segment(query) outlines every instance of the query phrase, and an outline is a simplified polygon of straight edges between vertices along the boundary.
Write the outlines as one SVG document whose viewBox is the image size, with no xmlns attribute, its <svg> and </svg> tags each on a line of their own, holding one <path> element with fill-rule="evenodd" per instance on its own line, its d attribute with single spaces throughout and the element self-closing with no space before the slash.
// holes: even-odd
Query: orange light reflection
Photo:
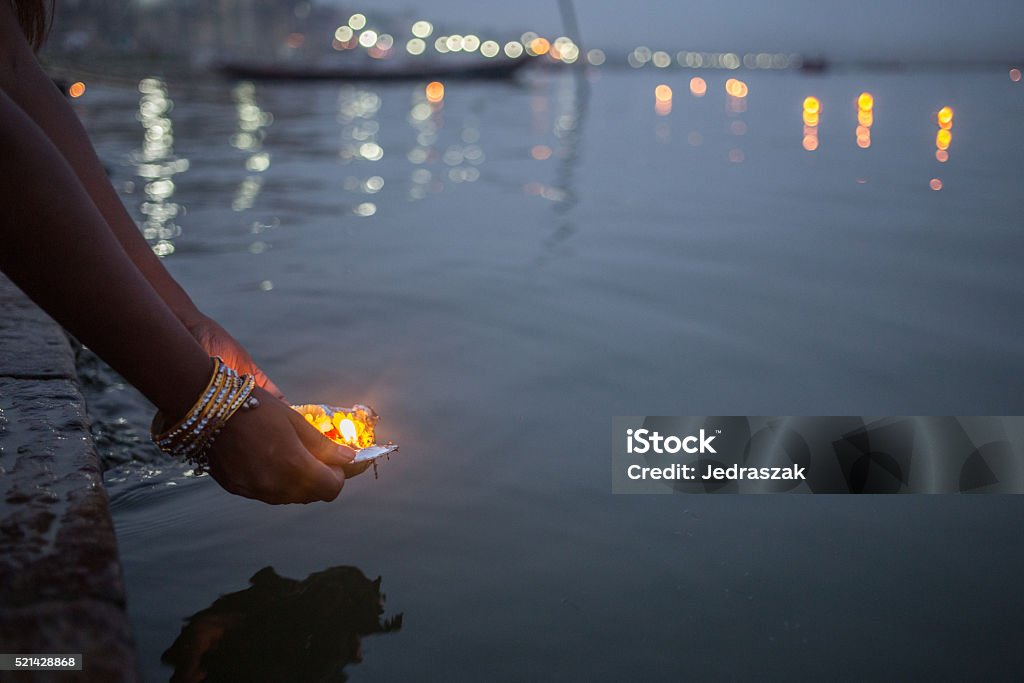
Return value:
<svg viewBox="0 0 1024 683">
<path fill-rule="evenodd" d="M 425 86 L 425 95 L 428 101 L 432 103 L 438 103 L 443 101 L 445 94 L 445 88 L 442 82 L 434 81 Z"/>
<path fill-rule="evenodd" d="M 538 160 L 547 160 L 552 156 L 553 150 L 549 147 L 545 145 L 537 145 L 532 147 L 530 152 L 533 159 Z"/>
<path fill-rule="evenodd" d="M 953 109 L 947 106 L 939 110 L 937 117 L 938 125 L 942 128 L 948 130 L 952 127 L 954 116 Z"/>
<path fill-rule="evenodd" d="M 820 120 L 821 103 L 816 97 L 810 96 L 803 101 L 803 109 L 802 116 L 804 124 L 804 133 L 802 143 L 803 148 L 807 151 L 816 151 L 819 147 L 818 127 Z"/>
<path fill-rule="evenodd" d="M 863 92 L 857 97 L 858 117 L 858 126 L 856 130 L 856 142 L 859 148 L 863 149 L 867 149 L 871 147 L 871 127 L 874 121 L 873 113 L 874 103 L 874 98 L 872 94 L 868 92 Z"/>
</svg>

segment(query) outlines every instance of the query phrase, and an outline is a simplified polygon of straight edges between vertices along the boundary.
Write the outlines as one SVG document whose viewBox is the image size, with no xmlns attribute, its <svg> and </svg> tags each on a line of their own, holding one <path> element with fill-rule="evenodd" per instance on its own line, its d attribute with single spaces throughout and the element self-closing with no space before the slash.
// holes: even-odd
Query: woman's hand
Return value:
<svg viewBox="0 0 1024 683">
<path fill-rule="evenodd" d="M 284 400 L 284 395 L 256 364 L 243 346 L 215 321 L 199 313 L 194 319 L 183 322 L 191 334 L 207 352 L 211 356 L 220 356 L 227 365 L 241 374 L 253 374 L 259 387 L 262 387 L 278 399 Z"/>
<path fill-rule="evenodd" d="M 298 413 L 262 389 L 256 389 L 253 394 L 258 397 L 261 405 L 253 410 L 241 410 L 231 417 L 218 436 L 209 454 L 209 470 L 211 475 L 223 488 L 231 493 L 273 504 L 331 501 L 340 493 L 345 479 L 343 467 L 350 464 L 355 456 L 353 449 L 335 443 L 324 437 Z"/>
</svg>

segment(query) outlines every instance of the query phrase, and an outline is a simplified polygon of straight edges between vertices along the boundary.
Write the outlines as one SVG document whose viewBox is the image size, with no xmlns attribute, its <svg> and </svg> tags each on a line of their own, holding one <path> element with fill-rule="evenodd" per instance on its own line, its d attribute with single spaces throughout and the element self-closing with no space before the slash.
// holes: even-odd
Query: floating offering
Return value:
<svg viewBox="0 0 1024 683">
<path fill-rule="evenodd" d="M 352 464 L 369 463 L 398 450 L 397 443 L 376 444 L 375 427 L 380 418 L 373 409 L 367 406 L 358 404 L 348 408 L 342 408 L 320 404 L 293 405 L 292 408 L 298 412 L 312 425 L 326 437 L 339 444 L 349 446 L 356 449 L 356 457 Z"/>
</svg>

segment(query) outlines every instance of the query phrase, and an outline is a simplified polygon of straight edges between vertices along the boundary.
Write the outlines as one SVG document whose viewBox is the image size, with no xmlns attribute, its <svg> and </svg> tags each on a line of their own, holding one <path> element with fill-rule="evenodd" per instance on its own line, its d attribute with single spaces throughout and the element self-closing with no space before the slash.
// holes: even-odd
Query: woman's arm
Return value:
<svg viewBox="0 0 1024 683">
<path fill-rule="evenodd" d="M 28 295 L 143 392 L 163 413 L 184 416 L 204 387 L 212 368 L 210 359 L 144 279 L 110 231 L 68 165 L 52 143 L 4 91 L 0 91 L 0 268 Z"/>
<path fill-rule="evenodd" d="M 0 87 L 39 127 L 65 159 L 110 229 L 138 270 L 179 320 L 211 355 L 220 355 L 236 370 L 255 373 L 259 384 L 278 396 L 280 392 L 257 367 L 243 347 L 215 322 L 200 312 L 186 292 L 173 278 L 145 240 L 112 186 L 76 114 L 39 65 L 30 47 L 21 32 L 9 3 L 0 2 Z"/>
<path fill-rule="evenodd" d="M 32 299 L 148 397 L 172 422 L 187 413 L 204 389 L 212 371 L 211 359 L 147 282 L 115 238 L 63 156 L 40 128 L 0 89 L 0 268 Z M 210 454 L 211 474 L 228 491 L 274 503 L 330 500 L 337 496 L 345 479 L 342 466 L 352 461 L 354 451 L 326 440 L 297 413 L 268 394 L 262 394 L 259 409 L 238 413 L 229 420 Z"/>
<path fill-rule="evenodd" d="M 7 92 L 11 88 L 39 108 L 49 106 L 69 112 L 63 98 L 51 99 L 53 85 L 32 80 L 41 73 L 18 27 L 9 3 L 0 2 L 0 269 L 47 312 L 147 396 L 171 423 L 187 413 L 203 391 L 214 367 L 208 354 L 171 309 L 192 304 L 155 257 L 132 225 L 127 246 L 116 237 L 86 184 L 101 196 L 106 209 L 123 211 L 73 113 L 67 120 L 36 111 L 50 126 L 66 124 L 70 131 L 60 147 Z M 355 452 L 321 437 L 300 415 L 262 389 L 255 390 L 262 402 L 257 410 L 239 412 L 228 420 L 209 454 L 210 473 L 227 491 L 273 503 L 304 502 L 335 499 L 345 481 L 343 466 L 351 462 Z M 143 246 L 134 254 L 150 265 L 149 274 L 173 289 L 170 303 L 158 293 L 128 253 L 133 244 Z"/>
</svg>

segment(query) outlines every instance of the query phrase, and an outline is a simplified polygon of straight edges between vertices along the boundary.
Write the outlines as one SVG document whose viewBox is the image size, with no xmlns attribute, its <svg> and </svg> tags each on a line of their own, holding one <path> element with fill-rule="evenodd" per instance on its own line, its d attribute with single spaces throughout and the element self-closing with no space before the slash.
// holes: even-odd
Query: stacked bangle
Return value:
<svg viewBox="0 0 1024 683">
<path fill-rule="evenodd" d="M 152 439 L 159 448 L 169 454 L 192 462 L 197 473 L 205 472 L 208 468 L 208 453 L 217 435 L 232 416 L 240 409 L 251 409 L 259 406 L 259 400 L 252 394 L 256 384 L 252 374 L 240 375 L 233 369 L 226 365 L 220 357 L 213 357 L 214 369 L 206 387 L 195 404 L 179 422 L 159 434 L 151 432 Z"/>
</svg>

